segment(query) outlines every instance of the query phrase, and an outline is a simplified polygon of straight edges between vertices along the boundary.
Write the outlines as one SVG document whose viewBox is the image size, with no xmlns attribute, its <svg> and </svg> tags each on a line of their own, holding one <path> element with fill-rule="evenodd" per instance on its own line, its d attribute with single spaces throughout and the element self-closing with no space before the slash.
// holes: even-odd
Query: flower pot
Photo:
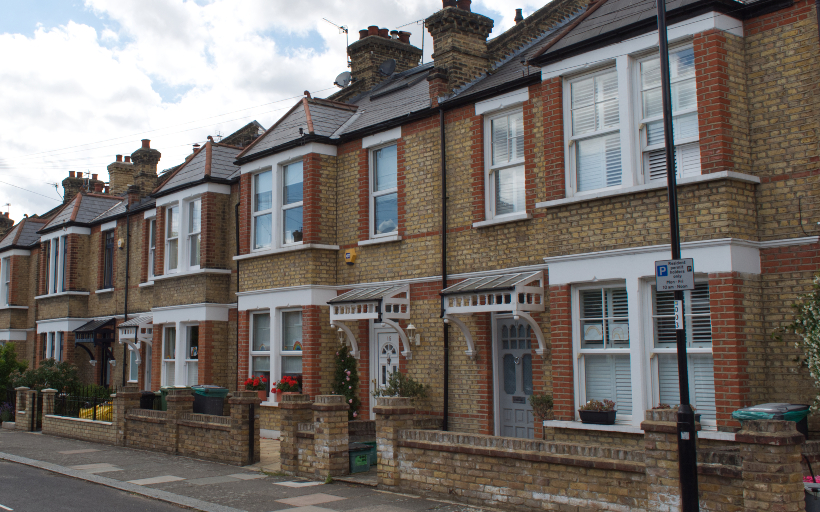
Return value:
<svg viewBox="0 0 820 512">
<path fill-rule="evenodd" d="M 579 414 L 582 422 L 586 424 L 613 425 L 615 421 L 617 411 L 589 411 L 579 410 Z"/>
<path fill-rule="evenodd" d="M 267 391 L 265 390 L 257 390 L 257 392 L 259 399 L 263 402 L 267 401 Z"/>
</svg>

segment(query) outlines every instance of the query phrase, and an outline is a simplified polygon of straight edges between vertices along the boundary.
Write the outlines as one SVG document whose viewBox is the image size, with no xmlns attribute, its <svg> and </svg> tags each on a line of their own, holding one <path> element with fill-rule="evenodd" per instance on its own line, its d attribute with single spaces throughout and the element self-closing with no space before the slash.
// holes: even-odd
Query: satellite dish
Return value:
<svg viewBox="0 0 820 512">
<path fill-rule="evenodd" d="M 397 63 L 394 59 L 386 59 L 379 67 L 379 73 L 385 76 L 390 76 L 395 71 Z"/>
<path fill-rule="evenodd" d="M 339 74 L 336 78 L 334 82 L 338 87 L 343 88 L 349 85 L 351 81 L 352 77 L 351 73 L 348 70 Z"/>
</svg>

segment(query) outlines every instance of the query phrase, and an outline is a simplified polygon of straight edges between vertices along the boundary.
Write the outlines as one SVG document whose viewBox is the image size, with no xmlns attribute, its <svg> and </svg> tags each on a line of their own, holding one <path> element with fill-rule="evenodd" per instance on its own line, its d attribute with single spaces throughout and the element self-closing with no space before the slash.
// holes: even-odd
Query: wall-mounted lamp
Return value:
<svg viewBox="0 0 820 512">
<path fill-rule="evenodd" d="M 116 365 L 116 361 L 112 359 L 108 361 L 111 366 L 114 367 Z"/>
<path fill-rule="evenodd" d="M 337 331 L 337 338 L 339 342 L 342 346 L 345 342 L 345 334 L 343 330 L 344 329 L 339 328 Z"/>
<path fill-rule="evenodd" d="M 415 345 L 418 346 L 420 345 L 420 334 L 416 334 L 416 327 L 409 323 L 405 330 L 410 341 L 415 341 Z"/>
<path fill-rule="evenodd" d="M 93 359 L 88 362 L 94 367 L 96 366 L 97 361 Z"/>
</svg>

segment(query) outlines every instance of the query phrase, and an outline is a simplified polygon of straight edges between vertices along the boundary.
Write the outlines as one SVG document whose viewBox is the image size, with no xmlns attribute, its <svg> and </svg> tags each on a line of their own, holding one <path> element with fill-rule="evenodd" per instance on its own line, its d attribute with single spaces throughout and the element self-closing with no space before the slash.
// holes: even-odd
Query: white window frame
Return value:
<svg viewBox="0 0 820 512">
<path fill-rule="evenodd" d="M 198 382 L 191 384 L 188 383 L 190 370 L 193 365 L 196 365 L 197 371 L 197 378 L 198 380 L 199 358 L 199 351 L 196 358 L 191 358 L 189 352 L 189 342 L 191 329 L 195 327 L 199 329 L 199 323 L 197 322 L 180 324 L 178 331 L 178 335 L 180 331 L 184 333 L 181 346 L 184 350 L 180 351 L 177 351 L 177 364 L 184 364 L 184 382 L 186 386 L 199 384 Z M 198 348 L 201 344 L 201 333 L 198 332 Z"/>
<path fill-rule="evenodd" d="M 582 348 L 581 341 L 581 304 L 580 299 L 582 291 L 619 288 L 626 288 L 628 296 L 630 292 L 629 284 L 624 280 L 579 284 L 571 286 L 571 313 L 572 325 L 573 369 L 575 384 L 575 409 L 574 416 L 578 419 L 577 409 L 582 405 L 587 402 L 586 391 L 585 355 L 625 355 L 630 357 L 630 366 L 633 365 L 636 349 L 636 342 L 632 327 L 635 320 L 631 314 L 630 302 L 628 298 L 627 307 L 628 315 L 627 322 L 630 326 L 629 346 L 625 348 Z M 632 414 L 623 414 L 619 411 L 616 417 L 616 423 L 631 423 L 636 413 L 636 387 L 643 384 L 633 376 L 631 381 L 632 397 Z"/>
<path fill-rule="evenodd" d="M 397 210 L 396 214 L 397 226 L 395 230 L 385 233 L 376 233 L 376 228 L 375 224 L 376 218 L 375 206 L 376 198 L 386 195 L 396 194 L 398 199 L 398 152 L 396 150 L 396 187 L 380 191 L 376 191 L 376 164 L 375 153 L 380 150 L 392 146 L 398 146 L 398 140 L 396 139 L 368 149 L 369 157 L 369 231 L 370 239 L 376 239 L 386 237 L 394 237 L 398 232 L 398 200 L 397 201 Z"/>
<path fill-rule="evenodd" d="M 179 354 L 179 338 L 180 338 L 176 324 L 167 324 L 162 326 L 162 343 L 160 355 L 161 361 L 161 386 L 168 386 L 168 378 L 166 364 L 173 361 L 174 365 L 174 385 L 177 385 L 176 379 Z M 174 359 L 166 359 L 166 347 L 168 343 L 168 338 L 167 334 L 169 329 L 173 329 L 175 333 L 174 340 Z"/>
<path fill-rule="evenodd" d="M 276 238 L 273 227 L 276 223 L 274 211 L 276 202 L 275 199 L 276 191 L 275 180 L 276 174 L 271 168 L 267 168 L 255 173 L 251 174 L 251 197 L 250 201 L 251 217 L 251 251 L 261 251 L 268 250 L 274 246 Z M 271 207 L 263 210 L 255 211 L 255 205 L 256 185 L 257 177 L 266 173 L 271 173 Z M 270 244 L 256 247 L 256 218 L 265 215 L 270 215 L 271 227 L 271 239 Z"/>
<path fill-rule="evenodd" d="M 270 356 L 270 373 L 269 387 L 280 380 L 283 374 L 282 365 L 282 357 L 297 356 L 302 357 L 304 362 L 304 350 L 300 351 L 286 351 L 282 349 L 284 330 L 284 324 L 283 317 L 284 313 L 295 312 L 300 312 L 302 316 L 303 337 L 302 342 L 304 345 L 304 313 L 302 307 L 294 307 L 290 308 L 279 308 L 272 310 L 261 310 L 253 311 L 251 315 L 251 323 L 249 351 L 251 357 L 256 356 Z M 254 316 L 261 314 L 270 314 L 270 346 L 268 351 L 253 351 L 253 326 Z M 272 393 L 268 390 L 269 395 L 268 402 L 276 405 L 276 394 Z M 248 366 L 248 377 L 253 376 L 253 365 L 252 360 Z M 302 375 L 304 375 L 304 365 L 302 368 Z"/>
<path fill-rule="evenodd" d="M 46 333 L 46 342 L 45 359 L 53 359 L 58 362 L 63 361 L 64 359 L 64 334 L 60 331 L 51 331 Z"/>
<path fill-rule="evenodd" d="M 637 129 L 637 140 L 634 145 L 637 146 L 637 172 L 641 183 L 650 183 L 650 178 L 645 160 L 645 153 L 666 148 L 664 143 L 647 145 L 647 125 L 651 122 L 662 120 L 664 114 L 643 118 L 643 109 L 641 63 L 659 59 L 659 53 L 655 51 L 651 53 L 643 55 L 635 59 L 634 72 L 630 74 L 632 100 L 635 107 L 632 111 Z M 697 143 L 699 148 L 700 135 L 698 130 L 698 137 L 679 138 L 675 135 L 675 148 L 685 145 Z M 698 114 L 697 90 L 695 96 L 695 104 L 693 108 L 681 110 L 674 113 L 673 118 L 689 114 Z M 670 54 L 693 48 L 693 44 L 689 42 L 672 46 L 669 50 Z M 679 166 L 677 153 L 674 159 Z M 679 174 L 676 179 L 680 180 L 682 178 Z"/>
<path fill-rule="evenodd" d="M 186 235 L 186 245 L 185 256 L 186 268 L 189 270 L 197 270 L 201 268 L 201 239 L 202 217 L 202 201 L 200 196 L 185 202 L 186 219 L 185 217 Z M 191 262 L 194 250 L 193 245 L 195 239 L 198 240 L 199 254 L 197 260 L 199 264 L 195 265 Z M 199 226 L 195 232 L 192 225 L 193 219 L 193 210 L 199 208 Z"/>
<path fill-rule="evenodd" d="M 645 280 L 643 284 L 643 301 L 645 305 L 643 318 L 645 338 L 644 343 L 646 356 L 650 364 L 650 370 L 647 375 L 651 381 L 647 394 L 652 401 L 651 406 L 655 406 L 660 403 L 659 370 L 659 361 L 657 356 L 663 354 L 676 355 L 677 351 L 676 346 L 662 347 L 656 347 L 655 342 L 654 319 L 654 306 L 653 287 L 655 282 L 651 280 Z M 701 354 L 712 355 L 714 361 L 713 348 L 714 339 L 709 346 L 694 346 L 688 339 L 686 352 L 688 356 Z M 706 429 L 713 430 L 717 427 L 716 420 L 702 418 L 701 423 Z M 691 361 L 688 361 L 690 395 L 693 391 L 692 386 L 694 382 Z M 696 275 L 695 284 L 709 284 L 707 275 Z M 684 311 L 684 320 L 688 325 L 692 315 Z M 710 291 L 710 318 L 712 314 L 711 309 L 711 287 Z M 692 397 L 693 405 L 696 400 Z M 690 327 L 687 332 L 692 332 Z M 668 404 L 673 406 L 678 404 Z"/>
<path fill-rule="evenodd" d="M 152 218 L 148 220 L 149 237 L 148 235 L 148 273 L 147 271 L 148 281 L 152 281 L 155 275 L 154 272 L 156 252 L 156 218 Z"/>
<path fill-rule="evenodd" d="M 563 108 L 565 160 L 566 169 L 565 178 L 567 197 L 598 193 L 602 190 L 616 189 L 631 185 L 631 169 L 628 165 L 629 161 L 625 159 L 625 154 L 629 153 L 627 138 L 629 134 L 625 134 L 624 117 L 625 110 L 629 108 L 630 102 L 625 99 L 629 96 L 623 92 L 629 90 L 628 74 L 624 72 L 629 63 L 610 61 L 596 70 L 565 78 L 563 82 Z M 585 80 L 615 71 L 618 81 L 618 100 L 619 122 L 617 126 L 573 136 L 571 87 L 573 83 Z M 621 147 L 621 167 L 622 173 L 620 185 L 587 190 L 578 192 L 576 148 L 578 141 L 605 136 L 619 132 Z"/>
<path fill-rule="evenodd" d="M 278 242 L 277 247 L 289 247 L 303 244 L 304 236 L 304 161 L 302 157 L 280 165 L 278 171 L 278 178 L 274 183 L 273 192 L 275 195 L 275 203 L 277 207 L 278 217 L 276 221 L 277 233 L 274 233 L 274 243 Z M 298 163 L 302 163 L 303 182 L 303 188 L 302 201 L 284 204 L 284 184 L 286 168 L 291 165 Z M 285 220 L 285 212 L 288 210 L 302 207 L 302 240 L 296 242 L 286 243 L 284 238 Z M 278 189 L 274 184 L 279 183 Z"/>
<path fill-rule="evenodd" d="M 129 373 L 127 383 L 137 383 L 139 376 L 139 369 L 136 363 L 136 358 L 138 353 L 139 347 L 139 343 L 137 343 L 137 350 L 130 346 L 128 346 L 129 352 L 129 359 L 128 363 Z M 132 378 L 134 375 L 136 372 L 136 379 Z"/>
<path fill-rule="evenodd" d="M 10 267 L 11 257 L 0 258 L 0 305 L 7 307 L 10 305 L 11 277 Z"/>
<path fill-rule="evenodd" d="M 526 135 L 523 119 L 523 106 L 520 104 L 484 115 L 484 153 L 485 171 L 484 175 L 485 185 L 485 216 L 486 220 L 502 219 L 521 216 L 527 212 L 526 205 L 526 182 L 525 165 L 526 157 L 501 164 L 494 165 L 492 158 L 492 121 L 518 113 L 522 113 L 522 129 Z M 501 170 L 516 168 L 520 167 L 525 176 L 524 189 L 525 204 L 522 210 L 505 214 L 496 215 L 496 190 L 494 174 Z"/>
<path fill-rule="evenodd" d="M 66 291 L 65 274 L 67 264 L 65 252 L 67 245 L 67 236 L 57 236 L 47 240 L 49 252 L 47 266 L 47 286 L 46 295 L 54 295 Z"/>
<path fill-rule="evenodd" d="M 180 272 L 180 264 L 184 259 L 179 241 L 182 228 L 184 224 L 183 220 L 180 215 L 181 210 L 179 202 L 167 206 L 166 210 L 164 231 L 165 235 L 165 272 L 168 274 Z M 170 248 L 172 240 L 176 240 L 176 245 L 177 259 L 175 268 L 170 268 L 171 254 Z M 172 210 L 179 219 L 176 238 L 169 236 L 173 218 Z"/>
<path fill-rule="evenodd" d="M 275 344 L 274 328 L 275 322 L 275 313 L 269 310 L 257 310 L 250 313 L 249 350 L 250 358 L 248 368 L 248 377 L 252 377 L 254 373 L 253 370 L 253 357 L 269 357 L 269 380 L 267 388 L 268 401 L 275 403 L 276 394 L 271 393 L 272 383 L 279 379 L 274 378 L 273 351 L 273 347 Z M 254 338 L 256 318 L 263 315 L 269 315 L 269 345 L 267 350 L 254 350 Z"/>
</svg>

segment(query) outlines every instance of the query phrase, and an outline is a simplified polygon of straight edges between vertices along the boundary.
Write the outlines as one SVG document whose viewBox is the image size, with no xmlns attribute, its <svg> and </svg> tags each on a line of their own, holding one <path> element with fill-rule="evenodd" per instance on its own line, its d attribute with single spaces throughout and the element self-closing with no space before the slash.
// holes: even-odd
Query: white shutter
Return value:
<svg viewBox="0 0 820 512">
<path fill-rule="evenodd" d="M 707 347 L 711 346 L 712 339 L 711 330 L 710 307 L 709 290 L 708 283 L 698 283 L 693 291 L 689 292 L 686 297 L 689 301 L 686 312 L 689 316 L 686 327 L 690 337 L 689 341 L 694 346 L 703 347 Z"/>
<path fill-rule="evenodd" d="M 503 117 L 492 120 L 492 162 L 494 165 L 509 162 L 508 141 L 507 133 L 508 135 L 507 117 Z"/>
<path fill-rule="evenodd" d="M 658 354 L 658 376 L 659 398 L 659 403 L 662 403 L 674 406 L 680 404 L 680 401 L 677 362 L 677 358 L 675 354 Z"/>
<path fill-rule="evenodd" d="M 627 415 L 632 415 L 632 397 L 630 364 L 628 355 L 618 356 L 597 354 L 584 356 L 585 366 L 585 382 L 586 400 L 613 400 L 620 414 Z"/>
<path fill-rule="evenodd" d="M 510 116 L 509 127 L 510 132 L 509 135 L 511 148 L 510 151 L 510 160 L 524 160 L 524 140 L 523 117 L 523 113 L 518 113 Z"/>
<path fill-rule="evenodd" d="M 577 187 L 579 191 L 592 190 L 607 187 L 620 185 L 622 172 L 621 163 L 620 137 L 618 133 L 577 141 Z"/>
<path fill-rule="evenodd" d="M 689 372 L 691 377 L 690 388 L 694 394 L 694 404 L 696 408 L 696 412 L 702 415 L 701 419 L 714 421 L 716 417 L 715 392 L 714 378 L 713 357 L 711 354 L 694 354 L 689 357 Z"/>
<path fill-rule="evenodd" d="M 676 147 L 675 162 L 677 175 L 678 179 L 701 175 L 701 164 L 700 157 L 699 144 L 697 142 Z"/>
<path fill-rule="evenodd" d="M 645 153 L 645 165 L 646 171 L 649 177 L 649 181 L 661 180 L 666 181 L 667 177 L 665 152 L 664 148 L 659 150 L 656 150 Z"/>
</svg>

